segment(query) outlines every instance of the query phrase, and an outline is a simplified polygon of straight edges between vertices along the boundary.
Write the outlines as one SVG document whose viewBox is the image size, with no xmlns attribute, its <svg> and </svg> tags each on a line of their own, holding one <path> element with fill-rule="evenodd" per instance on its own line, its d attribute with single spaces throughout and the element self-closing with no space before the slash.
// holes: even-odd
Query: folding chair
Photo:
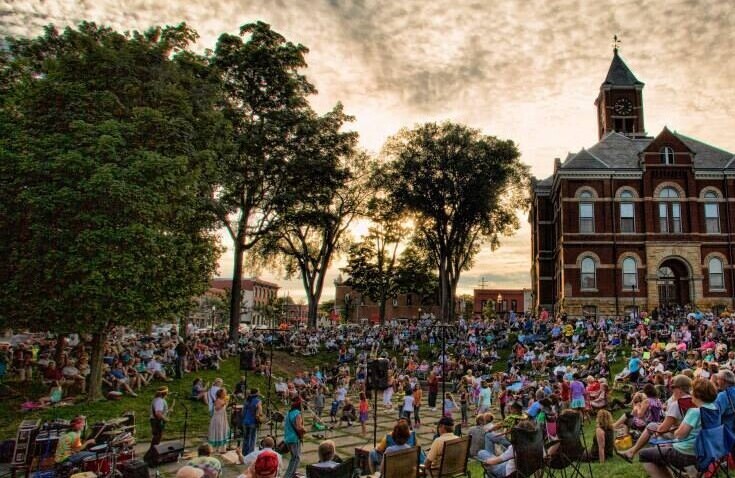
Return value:
<svg viewBox="0 0 735 478">
<path fill-rule="evenodd" d="M 419 465 L 420 447 L 417 446 L 407 449 L 389 453 L 384 455 L 381 476 L 386 477 L 419 478 Z"/>
<path fill-rule="evenodd" d="M 555 473 L 559 472 L 561 476 L 566 478 L 567 476 L 583 478 L 587 476 L 591 478 L 593 477 L 591 465 L 585 458 L 587 454 L 587 449 L 584 434 L 582 427 L 582 415 L 578 412 L 566 412 L 559 415 L 557 419 L 557 440 L 549 444 L 552 446 L 558 444 L 558 448 L 554 453 L 547 457 L 547 463 L 550 476 L 556 476 Z M 585 465 L 589 474 L 586 476 L 584 471 Z"/>
<path fill-rule="evenodd" d="M 541 427 L 533 431 L 517 428 L 513 428 L 510 433 L 510 442 L 513 448 L 513 458 L 515 466 L 515 471 L 511 476 L 518 478 L 526 478 L 543 476 L 546 465 L 544 457 L 545 454 L 543 433 Z M 483 465 L 485 478 L 495 478 L 488 467 Z"/>
<path fill-rule="evenodd" d="M 720 409 L 699 407 L 701 426 L 700 431 L 695 439 L 696 463 L 693 467 L 697 477 L 705 477 L 712 478 L 716 476 L 722 476 L 729 477 L 728 458 L 735 444 L 735 431 L 726 428 L 722 423 Z M 668 461 L 667 466 L 675 478 L 682 478 L 691 477 L 690 466 L 681 468 Z M 663 453 L 662 446 L 670 446 L 677 440 L 656 440 L 651 442 L 658 448 L 659 453 Z"/>
<path fill-rule="evenodd" d="M 352 478 L 354 471 L 354 457 L 350 457 L 334 468 L 327 468 L 310 465 L 306 467 L 306 474 L 307 478 Z"/>
<path fill-rule="evenodd" d="M 444 444 L 442 456 L 438 472 L 429 469 L 425 469 L 426 476 L 432 478 L 453 478 L 463 476 L 469 478 L 471 477 L 468 467 L 470 444 L 470 436 L 465 436 L 446 441 Z"/>
</svg>

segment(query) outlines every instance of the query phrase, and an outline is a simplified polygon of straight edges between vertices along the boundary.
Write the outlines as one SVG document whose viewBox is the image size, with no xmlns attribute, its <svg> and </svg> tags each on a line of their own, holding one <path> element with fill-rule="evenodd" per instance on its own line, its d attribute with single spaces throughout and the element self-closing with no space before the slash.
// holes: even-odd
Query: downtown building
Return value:
<svg viewBox="0 0 735 478">
<path fill-rule="evenodd" d="M 636 78 L 615 49 L 611 65 L 595 102 L 599 136 L 599 143 L 555 161 L 553 175 L 532 183 L 532 203 L 529 218 L 532 228 L 532 292 L 534 308 L 566 313 L 572 316 L 620 316 L 633 310 L 650 311 L 663 305 L 688 304 L 716 312 L 733 305 L 733 197 L 735 193 L 735 164 L 731 153 L 666 128 L 655 136 L 647 135 L 644 125 L 643 83 Z"/>
</svg>

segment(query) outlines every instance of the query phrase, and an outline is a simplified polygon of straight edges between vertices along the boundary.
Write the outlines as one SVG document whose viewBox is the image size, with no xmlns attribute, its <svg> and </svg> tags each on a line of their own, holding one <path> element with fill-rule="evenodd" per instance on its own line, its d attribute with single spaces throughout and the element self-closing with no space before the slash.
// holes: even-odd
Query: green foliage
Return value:
<svg viewBox="0 0 735 478">
<path fill-rule="evenodd" d="M 349 275 L 349 283 L 352 288 L 379 305 L 379 318 L 381 323 L 385 321 L 386 305 L 387 300 L 396 296 L 400 289 L 399 277 L 397 271 L 398 248 L 406 232 L 400 217 L 390 214 L 390 210 L 374 201 L 371 216 L 373 223 L 362 240 L 350 247 L 347 266 L 342 270 Z"/>
<path fill-rule="evenodd" d="M 3 88 L 0 104 L 0 252 L 3 258 L 0 267 L 0 328 L 10 326 L 63 333 L 80 331 L 102 333 L 113 325 L 138 325 L 179 315 L 191 306 L 191 298 L 205 291 L 219 252 L 212 231 L 216 221 L 205 206 L 212 189 L 213 161 L 224 119 L 215 108 L 219 91 L 205 60 L 186 49 L 197 34 L 185 25 L 121 34 L 89 22 L 60 32 L 49 26 L 41 37 L 30 39 L 9 38 L 0 66 Z"/>
<path fill-rule="evenodd" d="M 497 311 L 496 302 L 492 300 L 488 300 L 485 304 L 482 310 L 482 314 L 483 318 L 487 320 L 491 320 L 497 318 Z"/>
<path fill-rule="evenodd" d="M 426 252 L 418 248 L 411 243 L 401 254 L 399 262 L 396 270 L 396 281 L 398 286 L 398 290 L 402 293 L 414 293 L 420 296 L 420 305 L 428 305 L 434 303 L 437 295 L 438 287 L 438 278 L 435 267 Z"/>
<path fill-rule="evenodd" d="M 384 183 L 388 191 L 388 197 L 398 211 L 411 215 L 415 224 L 414 243 L 430 256 L 439 275 L 443 320 L 452 318 L 456 288 L 461 272 L 468 269 L 482 244 L 487 243 L 494 248 L 499 244 L 499 236 L 511 234 L 519 225 L 515 210 L 527 203 L 528 168 L 520 162 L 518 150 L 513 142 L 483 135 L 477 130 L 447 122 L 442 124 L 428 123 L 410 130 L 404 129 L 387 141 L 384 152 L 387 162 Z"/>
<path fill-rule="evenodd" d="M 306 66 L 305 56 L 308 51 L 306 47 L 289 42 L 263 22 L 242 25 L 239 35 L 222 34 L 213 53 L 212 64 L 221 76 L 225 93 L 222 109 L 232 125 L 231 134 L 233 147 L 218 158 L 219 169 L 217 194 L 214 198 L 218 216 L 233 241 L 235 258 L 233 274 L 230 334 L 232 339 L 236 338 L 239 321 L 238 306 L 241 300 L 240 280 L 243 272 L 243 254 L 278 227 L 279 210 L 309 185 L 305 182 L 301 184 L 289 177 L 289 165 L 297 156 L 303 138 L 298 133 L 313 117 L 306 98 L 316 90 L 299 71 Z M 295 185 L 299 186 L 296 191 L 290 189 Z"/>
</svg>

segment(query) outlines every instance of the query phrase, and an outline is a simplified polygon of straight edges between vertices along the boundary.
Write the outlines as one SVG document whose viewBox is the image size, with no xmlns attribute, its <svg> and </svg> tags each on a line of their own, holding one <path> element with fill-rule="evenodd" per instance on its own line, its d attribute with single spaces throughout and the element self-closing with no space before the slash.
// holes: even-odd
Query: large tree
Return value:
<svg viewBox="0 0 735 478">
<path fill-rule="evenodd" d="M 234 260 L 229 327 L 231 341 L 237 339 L 242 297 L 241 285 L 244 263 L 244 255 L 275 229 L 279 219 L 278 209 L 290 198 L 296 197 L 308 184 L 287 180 L 286 164 L 293 159 L 293 151 L 301 145 L 296 131 L 310 115 L 307 96 L 317 91 L 300 72 L 306 65 L 305 56 L 308 51 L 303 45 L 291 43 L 264 23 L 258 22 L 241 26 L 239 35 L 224 34 L 219 37 L 212 61 L 222 76 L 226 96 L 224 111 L 232 126 L 233 149 L 220 157 L 220 185 L 215 196 L 217 212 L 233 243 Z"/>
<path fill-rule="evenodd" d="M 384 324 L 387 301 L 397 295 L 400 290 L 400 283 L 397 269 L 399 256 L 399 247 L 407 232 L 401 217 L 395 215 L 381 200 L 374 200 L 371 209 L 370 219 L 372 223 L 363 239 L 350 247 L 347 266 L 341 270 L 349 275 L 348 283 L 352 288 L 379 305 L 379 322 Z"/>
<path fill-rule="evenodd" d="M 438 270 L 442 320 L 453 319 L 455 294 L 461 272 L 469 268 L 481 245 L 488 242 L 491 247 L 497 247 L 500 235 L 510 234 L 520 226 L 515 210 L 527 203 L 527 167 L 520 162 L 518 150 L 513 142 L 483 135 L 480 131 L 461 125 L 446 122 L 441 124 L 429 123 L 401 131 L 387 141 L 383 151 L 388 162 L 385 183 L 391 199 L 398 210 L 412 215 L 415 225 L 414 242 L 430 254 Z"/>
<path fill-rule="evenodd" d="M 283 219 L 280 226 L 260 250 L 261 254 L 284 268 L 287 276 L 299 275 L 303 283 L 308 305 L 308 327 L 316 327 L 319 302 L 328 270 L 334 258 L 346 251 L 350 243 L 349 229 L 354 220 L 364 215 L 371 195 L 369 189 L 372 158 L 362 152 L 354 151 L 355 135 L 348 133 L 340 133 L 340 129 L 345 119 L 339 108 L 324 117 L 316 119 L 321 125 L 314 128 L 316 136 L 312 141 L 319 146 L 308 148 L 308 157 L 312 158 L 314 165 L 300 165 L 288 175 L 295 180 L 304 182 L 309 185 L 310 191 L 282 211 Z"/>
<path fill-rule="evenodd" d="M 0 60 L 0 257 L 0 329 L 10 326 L 63 334 L 82 331 L 93 335 L 89 399 L 99 397 L 104 343 L 111 328 L 120 325 L 145 326 L 155 320 L 170 320 L 188 310 L 193 297 L 205 291 L 219 252 L 213 231 L 217 220 L 210 211 L 212 168 L 224 118 L 217 112 L 218 82 L 212 78 L 207 61 L 187 50 L 197 34 L 185 25 L 124 34 L 90 23 L 81 23 L 77 29 L 67 28 L 62 33 L 49 26 L 43 35 L 34 39 L 8 38 Z"/>
</svg>

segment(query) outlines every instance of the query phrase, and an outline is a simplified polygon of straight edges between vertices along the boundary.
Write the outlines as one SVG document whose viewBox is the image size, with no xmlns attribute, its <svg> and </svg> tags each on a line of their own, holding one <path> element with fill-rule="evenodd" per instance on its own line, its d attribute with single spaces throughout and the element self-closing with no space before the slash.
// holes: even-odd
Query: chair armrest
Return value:
<svg viewBox="0 0 735 478">
<path fill-rule="evenodd" d="M 652 439 L 648 441 L 650 442 L 649 443 L 656 446 L 663 445 L 673 444 L 674 443 L 679 442 L 679 440 L 663 439 Z"/>
</svg>

